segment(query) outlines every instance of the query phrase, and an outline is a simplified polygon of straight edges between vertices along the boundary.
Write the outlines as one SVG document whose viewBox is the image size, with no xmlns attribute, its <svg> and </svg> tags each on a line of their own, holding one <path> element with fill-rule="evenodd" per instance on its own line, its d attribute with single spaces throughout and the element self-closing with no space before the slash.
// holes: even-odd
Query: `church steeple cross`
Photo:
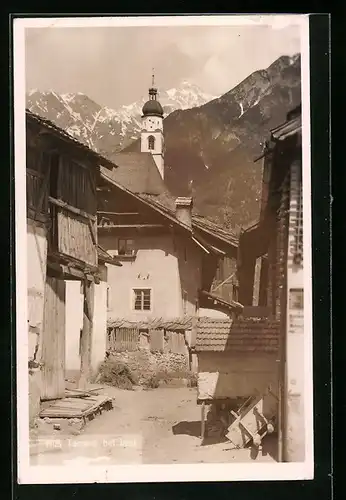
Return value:
<svg viewBox="0 0 346 500">
<path fill-rule="evenodd" d="M 150 89 L 149 90 L 149 98 L 152 100 L 156 100 L 157 94 L 157 89 L 155 87 L 155 77 L 154 68 L 152 68 L 152 85 Z"/>
</svg>

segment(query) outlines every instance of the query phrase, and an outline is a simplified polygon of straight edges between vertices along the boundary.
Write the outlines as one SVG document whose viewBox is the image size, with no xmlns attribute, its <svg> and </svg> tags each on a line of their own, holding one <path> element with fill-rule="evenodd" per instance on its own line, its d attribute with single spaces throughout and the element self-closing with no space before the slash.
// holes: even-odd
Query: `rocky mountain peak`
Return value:
<svg viewBox="0 0 346 500">
<path fill-rule="evenodd" d="M 235 227 L 248 224 L 258 218 L 261 183 L 261 166 L 252 161 L 261 152 L 262 144 L 266 140 L 271 129 L 285 121 L 287 113 L 301 102 L 300 75 L 300 54 L 279 57 L 267 68 L 256 71 L 220 97 L 207 94 L 192 82 L 184 80 L 175 88 L 160 91 L 159 98 L 165 112 L 164 126 L 165 142 L 165 177 L 167 185 L 173 195 L 180 196 L 187 194 L 194 196 L 195 205 L 199 212 L 226 226 Z M 115 109 L 100 105 L 82 93 L 59 94 L 53 91 L 41 91 L 34 89 L 27 93 L 27 107 L 35 113 L 50 119 L 63 129 L 103 155 L 109 156 L 118 151 L 138 151 L 141 126 L 141 111 L 147 95 L 134 102 Z"/>
</svg>

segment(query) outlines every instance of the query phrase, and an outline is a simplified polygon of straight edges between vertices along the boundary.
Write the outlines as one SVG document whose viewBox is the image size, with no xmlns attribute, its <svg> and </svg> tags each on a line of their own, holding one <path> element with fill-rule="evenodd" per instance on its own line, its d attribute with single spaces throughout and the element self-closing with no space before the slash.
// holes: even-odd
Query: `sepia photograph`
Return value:
<svg viewBox="0 0 346 500">
<path fill-rule="evenodd" d="M 14 20 L 14 114 L 17 314 L 16 318 L 18 479 L 21 484 L 313 479 L 313 437 L 310 111 L 309 94 L 309 15 L 264 15 L 22 18 Z"/>
</svg>

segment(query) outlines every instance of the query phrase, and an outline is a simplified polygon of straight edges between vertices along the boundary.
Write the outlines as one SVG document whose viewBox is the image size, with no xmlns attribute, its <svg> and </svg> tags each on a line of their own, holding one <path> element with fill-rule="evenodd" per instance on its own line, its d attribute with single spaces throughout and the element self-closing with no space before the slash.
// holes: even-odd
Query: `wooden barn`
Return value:
<svg viewBox="0 0 346 500">
<path fill-rule="evenodd" d="M 30 417 L 36 416 L 41 400 L 51 400 L 65 397 L 66 319 L 66 283 L 77 281 L 83 292 L 83 320 L 80 338 L 80 354 L 79 383 L 84 386 L 90 374 L 93 345 L 98 339 L 95 330 L 95 305 L 98 301 L 100 283 L 107 280 L 105 262 L 117 262 L 98 245 L 97 234 L 97 216 L 96 183 L 100 166 L 112 168 L 112 164 L 48 121 L 26 110 L 26 175 L 27 197 L 28 319 L 29 343 Z M 104 330 L 104 344 L 107 338 Z"/>
<path fill-rule="evenodd" d="M 262 202 L 259 222 L 240 234 L 238 271 L 239 287 L 239 301 L 247 308 L 266 310 L 268 317 L 279 321 L 280 329 L 279 358 L 280 362 L 279 383 L 280 414 L 279 435 L 279 459 L 285 461 L 303 461 L 305 452 L 304 409 L 303 397 L 304 391 L 304 280 L 303 251 L 303 179 L 302 156 L 302 126 L 301 105 L 288 114 L 287 121 L 272 131 L 263 155 L 255 161 L 263 158 Z M 259 300 L 254 304 L 254 284 L 256 267 L 260 269 Z"/>
</svg>

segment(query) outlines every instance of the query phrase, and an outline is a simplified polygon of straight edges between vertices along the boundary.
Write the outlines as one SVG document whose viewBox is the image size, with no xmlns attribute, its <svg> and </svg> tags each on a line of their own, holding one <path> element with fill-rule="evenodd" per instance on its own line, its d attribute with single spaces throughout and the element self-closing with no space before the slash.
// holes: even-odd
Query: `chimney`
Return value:
<svg viewBox="0 0 346 500">
<path fill-rule="evenodd" d="M 190 197 L 178 197 L 175 202 L 176 210 L 176 216 L 179 221 L 190 227 L 192 226 L 192 215 L 193 199 Z"/>
</svg>

